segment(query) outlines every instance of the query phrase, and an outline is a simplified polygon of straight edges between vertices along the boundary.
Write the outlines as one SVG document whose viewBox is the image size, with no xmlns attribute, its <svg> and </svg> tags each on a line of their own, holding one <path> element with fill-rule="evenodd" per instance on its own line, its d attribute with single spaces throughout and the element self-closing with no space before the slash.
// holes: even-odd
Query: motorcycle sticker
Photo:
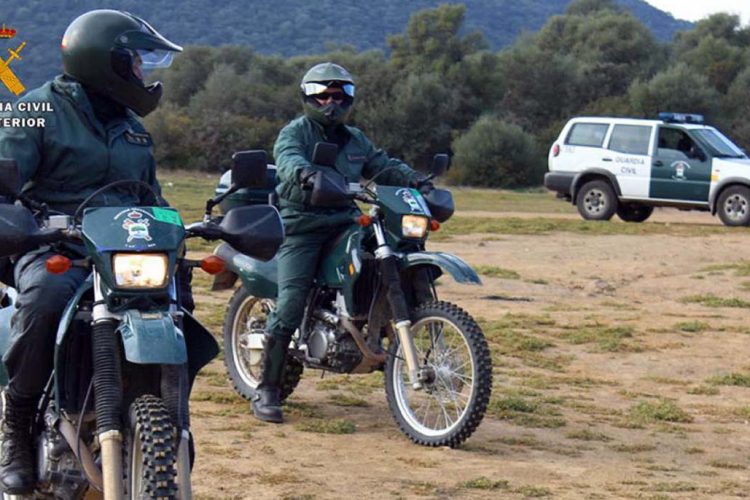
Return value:
<svg viewBox="0 0 750 500">
<path fill-rule="evenodd" d="M 146 241 L 151 241 L 151 237 L 149 233 L 149 222 L 146 218 L 141 221 L 134 221 L 127 217 L 123 223 L 122 227 L 128 231 L 129 235 L 127 241 L 130 242 L 135 239 L 142 239 Z"/>
<path fill-rule="evenodd" d="M 424 214 L 425 212 L 424 208 L 420 202 L 420 201 L 414 194 L 412 189 L 404 188 L 396 191 L 396 195 L 401 197 L 403 202 L 409 206 L 412 213 L 417 213 Z"/>
</svg>

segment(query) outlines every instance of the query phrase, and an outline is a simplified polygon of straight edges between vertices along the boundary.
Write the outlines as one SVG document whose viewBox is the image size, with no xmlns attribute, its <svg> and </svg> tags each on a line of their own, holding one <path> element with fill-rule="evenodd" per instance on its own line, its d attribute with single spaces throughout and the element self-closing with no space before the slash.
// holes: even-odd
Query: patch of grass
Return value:
<svg viewBox="0 0 750 500">
<path fill-rule="evenodd" d="M 735 276 L 750 276 L 750 261 L 739 261 L 739 262 L 724 264 L 713 264 L 705 267 L 700 270 L 702 272 L 723 271 L 726 270 L 735 270 Z"/>
<path fill-rule="evenodd" d="M 262 484 L 274 486 L 292 483 L 296 483 L 300 482 L 300 480 L 295 473 L 290 471 L 290 472 L 269 473 L 258 475 L 258 481 Z"/>
<path fill-rule="evenodd" d="M 687 322 L 681 322 L 676 324 L 675 327 L 679 331 L 691 333 L 697 333 L 702 332 L 710 328 L 708 324 L 700 321 L 689 321 Z"/>
<path fill-rule="evenodd" d="M 342 394 L 334 394 L 329 397 L 329 401 L 335 405 L 339 406 L 348 407 L 368 407 L 369 403 L 363 399 L 355 397 Z"/>
<path fill-rule="evenodd" d="M 685 453 L 690 454 L 701 454 L 705 453 L 705 450 L 701 448 L 697 447 L 690 447 L 686 449 L 685 448 Z"/>
<path fill-rule="evenodd" d="M 713 377 L 708 380 L 708 383 L 715 385 L 740 386 L 741 387 L 750 387 L 750 374 L 738 373 L 733 373 L 726 375 Z"/>
<path fill-rule="evenodd" d="M 689 492 L 698 490 L 698 487 L 694 484 L 681 481 L 675 482 L 661 482 L 653 484 L 650 489 L 653 491 L 662 492 Z"/>
<path fill-rule="evenodd" d="M 341 419 L 324 420 L 322 419 L 307 419 L 296 424 L 295 428 L 300 431 L 307 432 L 331 434 L 351 434 L 356 431 L 356 427 L 354 423 L 347 420 Z"/>
<path fill-rule="evenodd" d="M 727 461 L 723 460 L 713 460 L 708 463 L 709 466 L 716 468 L 726 469 L 733 470 L 743 470 L 747 468 L 745 465 L 737 463 Z"/>
<path fill-rule="evenodd" d="M 456 205 L 461 212 L 467 210 L 476 211 L 509 212 L 536 213 L 567 213 L 572 214 L 576 213 L 575 206 L 557 199 L 554 194 L 544 189 L 540 190 L 506 190 L 451 187 L 451 191 Z"/>
<path fill-rule="evenodd" d="M 232 392 L 210 391 L 193 391 L 191 398 L 192 401 L 206 401 L 224 405 L 229 404 L 231 405 L 246 404 L 244 399 Z"/>
<path fill-rule="evenodd" d="M 561 336 L 573 344 L 581 344 L 594 343 L 601 351 L 612 352 L 631 352 L 638 351 L 639 347 L 627 342 L 626 339 L 632 339 L 634 332 L 634 328 L 630 326 L 618 326 L 612 327 L 611 326 L 590 326 L 563 333 Z"/>
<path fill-rule="evenodd" d="M 493 415 L 500 419 L 507 420 L 517 425 L 528 427 L 543 428 L 556 428 L 566 425 L 565 420 L 559 416 L 559 412 L 551 406 L 549 399 L 546 403 L 543 399 L 532 400 L 516 395 L 510 395 L 502 398 L 492 398 L 488 406 L 488 411 Z"/>
<path fill-rule="evenodd" d="M 617 452 L 624 453 L 639 453 L 651 451 L 658 449 L 655 445 L 646 443 L 626 444 L 622 443 L 620 444 L 613 445 L 609 448 Z"/>
<path fill-rule="evenodd" d="M 549 234 L 555 232 L 568 232 L 589 235 L 630 235 L 637 236 L 642 235 L 663 234 L 679 236 L 704 236 L 708 234 L 721 234 L 726 232 L 725 228 L 714 225 L 682 224 L 669 223 L 629 224 L 613 222 L 606 223 L 573 219 L 556 219 L 545 217 L 524 218 L 512 217 L 467 217 L 458 215 L 452 218 L 450 222 L 442 226 L 441 231 L 432 235 L 432 240 L 446 240 L 453 236 L 478 233 L 507 234 L 522 234 L 526 235 L 539 234 Z"/>
<path fill-rule="evenodd" d="M 573 439 L 587 441 L 599 441 L 604 442 L 611 441 L 612 438 L 603 433 L 599 432 L 595 432 L 587 429 L 577 431 L 573 431 L 566 434 L 567 439 Z"/>
<path fill-rule="evenodd" d="M 322 414 L 319 408 L 314 405 L 302 402 L 298 402 L 286 401 L 284 404 L 284 413 L 290 415 L 303 418 L 322 418 Z"/>
<path fill-rule="evenodd" d="M 660 422 L 667 422 L 688 423 L 693 421 L 693 417 L 677 406 L 674 402 L 666 400 L 662 400 L 658 403 L 644 402 L 640 403 L 631 408 L 629 416 L 631 421 L 637 424 Z"/>
<path fill-rule="evenodd" d="M 492 490 L 507 490 L 511 484 L 506 480 L 492 480 L 486 477 L 482 476 L 461 483 L 461 487 L 469 489 Z"/>
<path fill-rule="evenodd" d="M 495 266 L 487 265 L 476 265 L 478 266 L 473 266 L 475 271 L 479 274 L 484 276 L 496 278 L 508 279 L 515 280 L 520 279 L 520 275 L 515 271 Z"/>
<path fill-rule="evenodd" d="M 712 307 L 716 308 L 720 307 L 741 308 L 750 308 L 750 302 L 748 302 L 738 298 L 722 298 L 712 294 L 703 294 L 701 295 L 692 295 L 681 298 L 680 301 L 684 303 L 696 303 L 708 307 Z"/>
<path fill-rule="evenodd" d="M 528 498 L 537 498 L 551 496 L 552 492 L 549 488 L 537 486 L 527 485 L 515 489 L 514 491 Z"/>
<path fill-rule="evenodd" d="M 675 385 L 680 386 L 689 385 L 691 382 L 681 379 L 675 379 L 666 377 L 654 376 L 648 376 L 643 379 L 648 380 L 659 384 L 668 385 Z"/>
<path fill-rule="evenodd" d="M 691 387 L 687 391 L 688 394 L 695 395 L 703 395 L 710 396 L 717 395 L 720 393 L 719 389 L 715 387 L 702 385 L 702 386 Z"/>
</svg>

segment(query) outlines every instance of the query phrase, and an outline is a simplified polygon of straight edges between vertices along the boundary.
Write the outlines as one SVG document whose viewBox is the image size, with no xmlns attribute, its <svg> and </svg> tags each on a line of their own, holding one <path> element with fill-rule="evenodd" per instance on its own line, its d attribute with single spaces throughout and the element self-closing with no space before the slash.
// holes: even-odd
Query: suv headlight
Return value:
<svg viewBox="0 0 750 500">
<path fill-rule="evenodd" d="M 426 233 L 428 225 L 428 218 L 424 216 L 406 215 L 402 217 L 402 233 L 404 237 L 413 238 L 423 238 Z"/>
<path fill-rule="evenodd" d="M 167 284 L 168 259 L 166 254 L 144 253 L 117 253 L 113 255 L 113 267 L 115 278 L 116 286 L 122 288 L 162 288 Z"/>
</svg>

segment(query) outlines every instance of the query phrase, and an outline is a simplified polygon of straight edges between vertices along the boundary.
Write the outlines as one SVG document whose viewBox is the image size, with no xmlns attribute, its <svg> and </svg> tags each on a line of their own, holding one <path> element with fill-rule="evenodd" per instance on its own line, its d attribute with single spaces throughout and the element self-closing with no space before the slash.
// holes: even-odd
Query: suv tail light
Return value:
<svg viewBox="0 0 750 500">
<path fill-rule="evenodd" d="M 552 149 L 552 153 L 553 157 L 557 157 L 559 155 L 560 151 L 560 147 L 558 144 L 554 144 Z"/>
</svg>

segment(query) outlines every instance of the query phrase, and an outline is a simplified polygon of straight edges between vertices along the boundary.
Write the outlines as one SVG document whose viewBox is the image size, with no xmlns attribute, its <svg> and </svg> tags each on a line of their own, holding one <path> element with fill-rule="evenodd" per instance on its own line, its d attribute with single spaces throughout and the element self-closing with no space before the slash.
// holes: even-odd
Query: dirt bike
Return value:
<svg viewBox="0 0 750 500">
<path fill-rule="evenodd" d="M 282 399 L 291 396 L 305 367 L 340 373 L 366 373 L 384 369 L 386 397 L 392 414 L 402 431 L 415 443 L 431 446 L 456 446 L 468 438 L 482 421 L 490 396 L 492 383 L 491 356 L 481 328 L 470 315 L 456 305 L 438 299 L 434 281 L 446 270 L 459 283 L 480 284 L 480 279 L 468 264 L 452 254 L 424 251 L 430 231 L 434 231 L 454 213 L 452 195 L 448 190 L 434 189 L 425 195 L 415 188 L 349 184 L 334 168 L 337 146 L 319 142 L 312 162 L 323 167 L 310 187 L 312 205 L 323 206 L 354 200 L 372 207 L 324 249 L 315 281 L 308 297 L 303 322 L 291 341 L 282 388 Z M 229 303 L 223 329 L 226 367 L 236 392 L 248 400 L 253 397 L 262 369 L 264 337 L 267 315 L 274 309 L 276 293 L 276 261 L 262 262 L 223 244 L 213 252 L 227 262 L 226 270 L 215 278 L 214 289 L 231 288 L 238 277 L 241 283 Z M 444 172 L 448 165 L 447 155 L 436 155 L 431 173 L 422 185 Z"/>
<path fill-rule="evenodd" d="M 219 351 L 216 340 L 191 314 L 178 306 L 177 269 L 184 266 L 199 267 L 214 274 L 223 264 L 214 256 L 198 261 L 183 258 L 186 238 L 221 239 L 257 258 L 270 259 L 284 238 L 279 212 L 272 206 L 243 207 L 229 212 L 218 225 L 210 219 L 210 210 L 219 200 L 209 200 L 205 220 L 185 227 L 176 209 L 161 206 L 149 185 L 136 181 L 117 181 L 98 190 L 79 206 L 74 216 L 52 214 L 46 207 L 19 194 L 17 165 L 8 160 L 0 162 L 0 193 L 18 201 L 0 206 L 0 256 L 25 253 L 47 244 L 58 254 L 46 261 L 47 272 L 62 273 L 77 265 L 91 272 L 69 302 L 57 327 L 53 372 L 37 408 L 33 426 L 34 444 L 38 460 L 35 493 L 24 498 L 103 498 L 107 500 L 127 498 L 191 498 L 192 437 L 190 433 L 189 394 L 195 376 Z M 153 203 L 139 206 L 85 208 L 91 199 L 109 189 L 144 189 Z M 9 288 L 0 294 L 0 355 L 7 351 L 16 292 Z M 260 164 L 236 161 L 232 191 L 252 184 L 258 174 L 265 175 L 265 156 Z M 65 247 L 73 244 L 83 251 L 83 258 L 71 259 Z M 4 365 L 0 364 L 0 385 L 7 385 L 8 376 Z"/>
</svg>

